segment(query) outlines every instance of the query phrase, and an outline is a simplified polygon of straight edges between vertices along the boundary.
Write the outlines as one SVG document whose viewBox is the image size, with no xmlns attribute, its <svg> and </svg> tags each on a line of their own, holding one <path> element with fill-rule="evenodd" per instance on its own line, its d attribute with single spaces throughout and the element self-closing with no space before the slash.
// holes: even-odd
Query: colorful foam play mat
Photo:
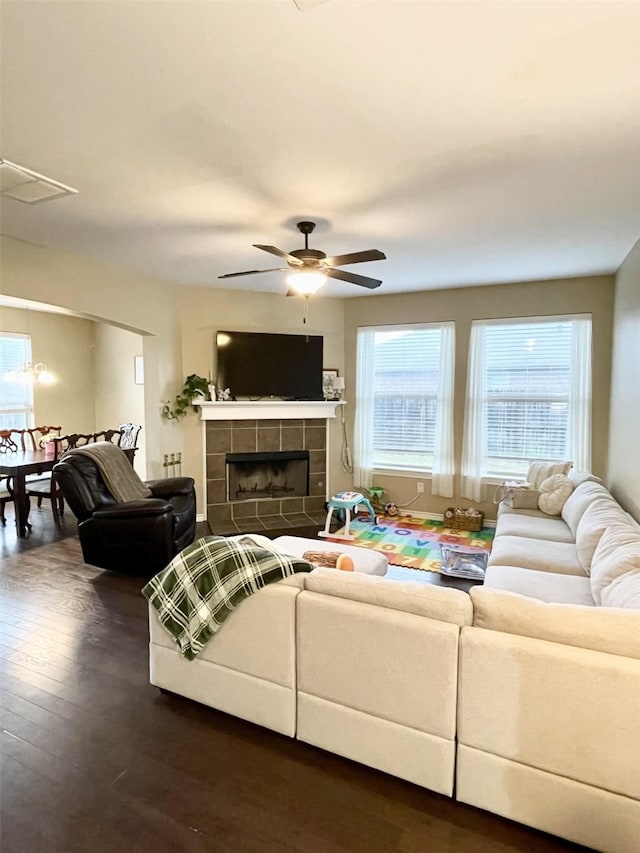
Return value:
<svg viewBox="0 0 640 853">
<path fill-rule="evenodd" d="M 329 540 L 383 552 L 392 565 L 424 571 L 440 572 L 441 562 L 440 544 L 454 545 L 480 551 L 491 551 L 495 529 L 484 527 L 479 531 L 455 530 L 444 526 L 443 522 L 439 521 L 408 516 L 398 516 L 391 518 L 382 518 L 375 524 L 366 518 L 352 520 L 350 524 L 350 532 L 355 538 L 349 541 L 340 538 L 343 528 L 332 534 Z"/>
</svg>

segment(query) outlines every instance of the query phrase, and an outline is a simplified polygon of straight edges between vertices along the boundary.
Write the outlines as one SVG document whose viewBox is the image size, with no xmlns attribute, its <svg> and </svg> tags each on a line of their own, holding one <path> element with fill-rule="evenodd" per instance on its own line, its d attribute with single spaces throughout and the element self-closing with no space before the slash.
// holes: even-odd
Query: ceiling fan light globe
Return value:
<svg viewBox="0 0 640 853">
<path fill-rule="evenodd" d="M 323 273 L 315 271 L 309 271 L 305 272 L 296 272 L 287 276 L 287 284 L 300 295 L 311 295 L 317 292 L 322 285 L 326 282 L 327 277 Z"/>
</svg>

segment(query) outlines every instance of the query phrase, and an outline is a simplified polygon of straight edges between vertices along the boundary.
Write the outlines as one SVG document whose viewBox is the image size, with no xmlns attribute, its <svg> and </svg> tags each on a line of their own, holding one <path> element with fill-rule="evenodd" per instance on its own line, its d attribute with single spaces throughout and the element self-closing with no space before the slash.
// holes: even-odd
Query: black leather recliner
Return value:
<svg viewBox="0 0 640 853">
<path fill-rule="evenodd" d="M 142 573 L 156 573 L 165 567 L 176 554 L 195 539 L 196 505 L 194 479 L 187 477 L 170 478 L 145 482 L 153 494 L 149 498 L 119 504 L 110 493 L 95 462 L 86 455 L 70 451 L 54 467 L 53 472 L 67 503 L 78 520 L 78 531 L 85 562 L 114 571 Z"/>
</svg>

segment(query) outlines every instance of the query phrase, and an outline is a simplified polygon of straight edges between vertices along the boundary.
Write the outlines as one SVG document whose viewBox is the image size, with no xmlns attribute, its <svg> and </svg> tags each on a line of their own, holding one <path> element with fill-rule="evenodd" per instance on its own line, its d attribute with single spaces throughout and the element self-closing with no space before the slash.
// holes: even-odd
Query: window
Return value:
<svg viewBox="0 0 640 853">
<path fill-rule="evenodd" d="M 463 495 L 474 500 L 480 500 L 480 485 L 482 478 L 524 478 L 531 460 L 572 460 L 577 468 L 588 470 L 590 466 L 591 374 L 591 317 L 558 317 L 541 319 L 486 321 L 474 321 L 471 332 L 463 456 Z"/>
<path fill-rule="evenodd" d="M 31 361 L 31 340 L 29 335 L 5 332 L 0 332 L 0 429 L 22 429 L 31 427 L 33 423 L 33 385 L 26 383 L 11 381 L 6 375 L 11 371 L 20 371 L 26 363 Z"/>
<path fill-rule="evenodd" d="M 381 471 L 433 472 L 435 493 L 453 495 L 453 459 L 452 412 L 454 343 L 454 323 L 395 327 L 362 328 L 358 332 L 356 414 L 356 425 L 354 441 L 356 482 L 362 486 L 371 485 L 373 469 Z"/>
</svg>

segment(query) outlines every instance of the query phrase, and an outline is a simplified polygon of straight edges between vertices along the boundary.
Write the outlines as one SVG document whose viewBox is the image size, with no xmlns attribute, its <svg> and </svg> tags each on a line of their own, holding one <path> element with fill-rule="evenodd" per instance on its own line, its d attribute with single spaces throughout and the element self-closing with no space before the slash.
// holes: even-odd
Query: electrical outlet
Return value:
<svg viewBox="0 0 640 853">
<path fill-rule="evenodd" d="M 420 494 L 424 494 L 424 482 L 417 482 L 417 493 Z"/>
</svg>

